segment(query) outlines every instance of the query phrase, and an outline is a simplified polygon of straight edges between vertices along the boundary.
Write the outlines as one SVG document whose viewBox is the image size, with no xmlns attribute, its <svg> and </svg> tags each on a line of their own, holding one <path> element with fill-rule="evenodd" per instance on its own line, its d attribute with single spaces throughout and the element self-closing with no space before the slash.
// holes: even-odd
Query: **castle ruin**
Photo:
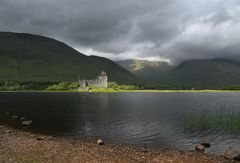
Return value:
<svg viewBox="0 0 240 163">
<path fill-rule="evenodd" d="M 98 77 L 96 79 L 92 80 L 79 80 L 80 90 L 84 89 L 88 89 L 90 87 L 98 87 L 107 88 L 108 86 L 108 78 L 106 72 L 102 71 Z"/>
</svg>

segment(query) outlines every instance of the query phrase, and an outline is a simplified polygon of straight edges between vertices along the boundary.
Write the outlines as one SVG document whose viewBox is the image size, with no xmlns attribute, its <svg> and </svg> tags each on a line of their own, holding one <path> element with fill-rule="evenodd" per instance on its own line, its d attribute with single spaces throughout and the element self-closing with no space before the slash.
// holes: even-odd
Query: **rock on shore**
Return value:
<svg viewBox="0 0 240 163">
<path fill-rule="evenodd" d="M 235 149 L 231 147 L 229 148 L 225 151 L 224 157 L 228 159 L 236 160 L 240 161 L 240 153 Z"/>
</svg>

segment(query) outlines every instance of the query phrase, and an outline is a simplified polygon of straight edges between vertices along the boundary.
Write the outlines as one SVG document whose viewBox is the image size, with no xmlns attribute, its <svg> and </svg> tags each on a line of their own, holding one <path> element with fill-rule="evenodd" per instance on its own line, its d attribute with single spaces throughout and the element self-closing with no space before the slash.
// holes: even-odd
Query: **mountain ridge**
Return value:
<svg viewBox="0 0 240 163">
<path fill-rule="evenodd" d="M 60 41 L 47 37 L 39 35 L 24 33 L 4 32 L 0 32 L 0 80 L 8 80 L 31 81 L 76 81 L 80 75 L 80 77 L 86 79 L 93 79 L 103 70 L 107 72 L 109 76 L 110 81 L 114 81 L 120 83 L 137 82 L 140 80 L 136 76 L 131 73 L 108 59 L 103 57 L 93 56 L 87 56 L 79 52 L 70 46 Z"/>
<path fill-rule="evenodd" d="M 167 85 L 171 84 L 172 85 L 181 85 L 204 86 L 217 86 L 232 85 L 236 85 L 240 84 L 240 62 L 231 60 L 229 59 L 218 58 L 214 59 L 210 59 L 196 60 L 198 59 L 184 61 L 177 65 L 171 65 L 167 63 L 161 62 L 167 65 L 168 69 L 161 69 L 161 66 L 156 68 L 151 68 L 147 65 L 140 70 L 136 71 L 132 69 L 129 69 L 129 67 L 125 66 L 130 71 L 136 75 L 145 79 L 149 83 L 159 85 L 163 84 Z M 123 61 L 117 63 L 124 66 Z M 131 63 L 129 59 L 127 63 Z M 133 59 L 132 62 L 136 62 Z"/>
</svg>

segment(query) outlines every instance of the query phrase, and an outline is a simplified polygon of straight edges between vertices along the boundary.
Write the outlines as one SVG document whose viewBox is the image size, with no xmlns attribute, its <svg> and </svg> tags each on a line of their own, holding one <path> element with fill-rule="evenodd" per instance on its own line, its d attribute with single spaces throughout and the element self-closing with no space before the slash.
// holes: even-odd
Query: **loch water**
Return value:
<svg viewBox="0 0 240 163">
<path fill-rule="evenodd" d="M 8 92 L 10 93 L 0 93 L 0 125 L 7 125 L 16 128 L 26 130 L 21 124 L 20 118 L 24 117 L 28 120 L 33 120 L 32 125 L 27 129 L 32 132 L 54 136 L 67 137 L 79 139 L 93 139 L 100 138 L 104 139 L 106 143 L 134 145 L 167 149 L 193 150 L 195 145 L 200 141 L 207 140 L 211 142 L 212 147 L 206 151 L 209 153 L 221 154 L 229 147 L 234 147 L 240 151 L 240 93 L 236 92 L 196 93 L 182 93 L 178 92 L 160 93 L 39 93 Z M 18 118 L 11 118 L 16 114 Z"/>
</svg>

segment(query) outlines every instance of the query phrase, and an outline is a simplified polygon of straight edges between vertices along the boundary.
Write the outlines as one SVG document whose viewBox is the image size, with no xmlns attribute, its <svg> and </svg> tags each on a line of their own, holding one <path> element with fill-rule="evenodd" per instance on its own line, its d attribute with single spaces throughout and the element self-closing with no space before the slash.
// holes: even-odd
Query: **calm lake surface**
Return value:
<svg viewBox="0 0 240 163">
<path fill-rule="evenodd" d="M 211 141 L 212 147 L 206 151 L 210 153 L 222 154 L 224 150 L 231 146 L 240 150 L 240 93 L 108 93 L 26 93 L 0 93 L 0 124 L 22 129 L 20 118 L 16 119 L 11 118 L 14 115 L 25 117 L 33 121 L 32 125 L 27 130 L 34 132 L 55 136 L 69 137 L 83 139 L 85 138 L 90 139 L 102 138 L 108 143 L 118 143 L 134 145 L 142 145 L 150 147 L 177 149 L 193 149 L 198 142 L 205 139 Z"/>
</svg>

